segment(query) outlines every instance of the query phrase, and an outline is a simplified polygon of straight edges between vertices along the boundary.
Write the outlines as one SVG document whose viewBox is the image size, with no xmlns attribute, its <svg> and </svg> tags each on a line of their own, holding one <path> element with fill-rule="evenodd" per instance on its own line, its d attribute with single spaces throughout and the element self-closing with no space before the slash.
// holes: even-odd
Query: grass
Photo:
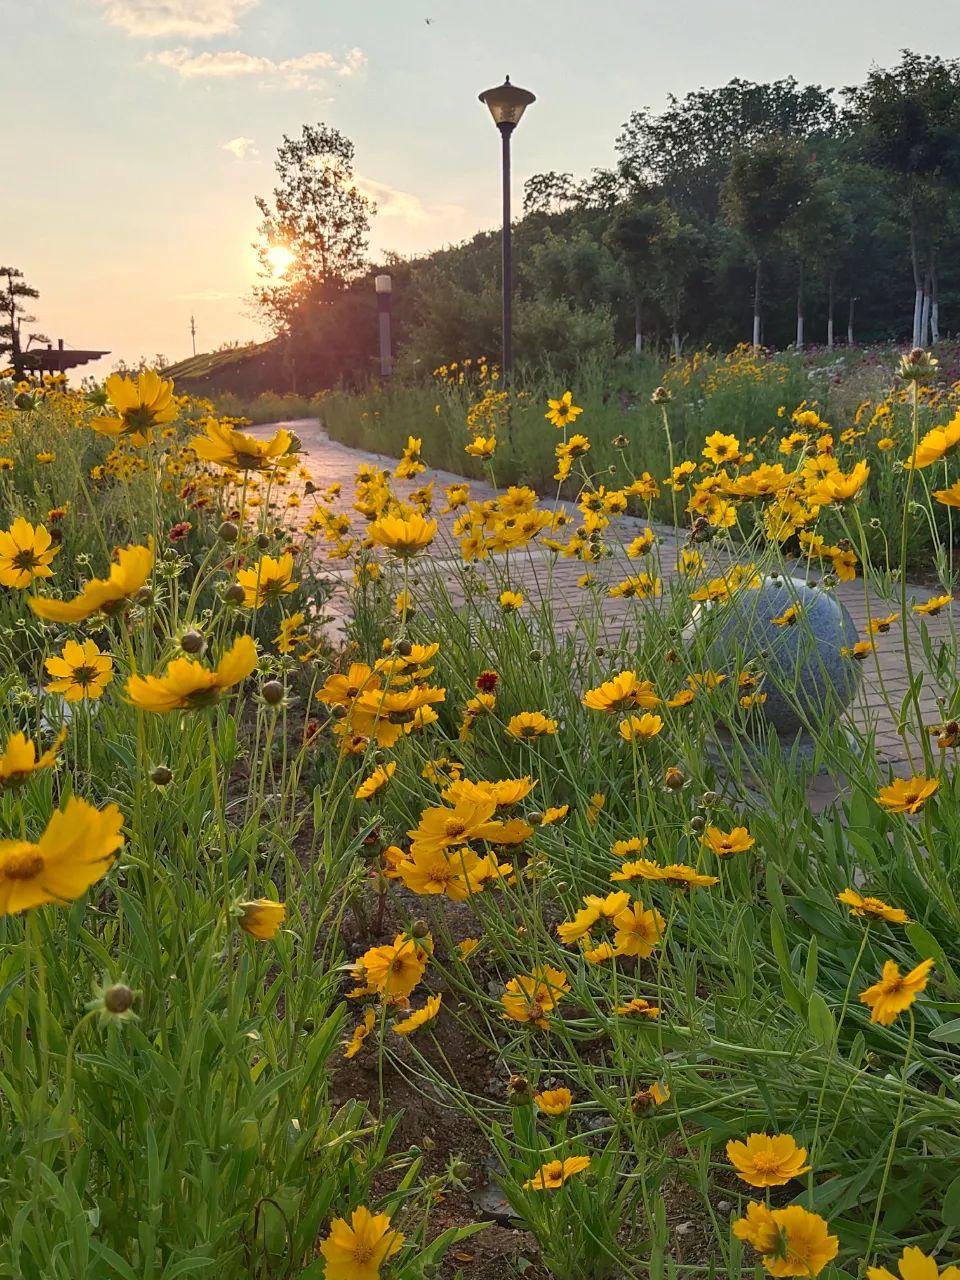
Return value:
<svg viewBox="0 0 960 1280">
<path fill-rule="evenodd" d="M 901 467 L 929 423 L 951 421 L 954 396 L 918 382 L 879 391 L 858 422 L 839 390 L 817 400 L 817 420 L 792 417 L 808 374 L 789 363 L 783 383 L 746 353 L 669 374 L 651 366 L 635 391 L 635 410 L 606 404 L 600 378 L 575 389 L 584 413 L 563 433 L 544 422 L 539 390 L 519 387 L 508 424 L 496 401 L 471 419 L 499 442 L 485 475 L 500 480 L 500 465 L 550 468 L 556 443 L 582 430 L 592 449 L 573 463 L 571 523 L 520 491 L 443 514 L 441 496 L 421 484 L 420 449 L 432 464 L 456 465 L 468 415 L 486 388 L 379 392 L 377 420 L 335 395 L 325 416 L 330 430 L 390 433 L 402 461 L 393 475 L 366 469 L 353 494 L 315 492 L 298 462 L 253 466 L 257 449 L 188 401 L 146 441 L 103 436 L 104 417 L 90 401 L 54 387 L 18 399 L 0 391 L 2 509 L 54 532 L 51 576 L 0 587 L 1 747 L 18 731 L 44 748 L 64 737 L 53 765 L 12 776 L 0 762 L 1 1272 L 30 1280 L 213 1276 L 367 1280 L 347 1225 L 359 1206 L 387 1216 L 382 1277 L 557 1276 L 557 1280 L 778 1273 L 773 1247 L 736 1225 L 752 1200 L 781 1222 L 778 1249 L 806 1273 L 841 1280 L 868 1264 L 893 1267 L 904 1246 L 936 1256 L 941 1267 L 960 1258 L 960 794 L 955 774 L 957 637 L 948 605 L 938 620 L 916 613 L 902 572 L 921 528 L 929 541 L 925 567 L 948 595 L 954 584 L 949 512 L 932 494 L 955 479 L 955 460 L 911 472 Z M 777 641 L 758 643 L 747 620 L 758 582 L 775 572 L 788 583 L 806 534 L 807 574 L 856 575 L 888 629 L 871 638 L 912 672 L 906 696 L 880 686 L 917 772 L 932 784 L 902 813 L 886 788 L 891 772 L 873 750 L 876 719 L 851 726 L 805 702 L 795 679 L 778 677 L 814 742 L 805 764 L 763 719 Z M 779 458 L 795 470 L 790 538 L 775 537 L 769 500 L 734 497 L 732 524 L 721 509 L 720 463 L 697 470 L 677 502 L 694 502 L 697 540 L 625 549 L 637 532 L 632 517 L 673 513 L 665 481 L 672 463 L 702 458 L 704 425 L 734 433 L 755 456 L 737 476 Z M 76 798 L 123 814 L 123 844 L 82 882 L 45 894 L 43 829 Z M 69 622 L 46 622 L 34 596 L 70 599 L 89 580 L 106 576 L 117 545 L 153 547 L 152 568 L 107 610 Z M 738 1178 L 726 1146 L 755 1133 L 791 1135 L 811 1168 L 766 1190 Z M 113 663 L 100 696 L 72 702 L 46 690 L 49 660 L 71 640 L 92 640 Z M 867 458 L 871 477 L 856 495 L 817 503 L 802 466 L 832 434 L 842 475 Z M 508 1254 L 486 1255 L 472 1194 L 492 1179 L 524 1234 Z M 182 665 L 165 677 L 183 705 L 150 711 L 134 675 L 163 676 L 172 660 L 210 674 L 232 646 L 256 643 L 256 666 L 214 679 Z M 932 972 L 885 1024 L 860 997 L 893 961 L 903 973 L 929 960 Z M 685 864 L 709 879 L 685 891 L 631 863 Z M 848 889 L 875 896 L 907 918 L 854 915 L 836 896 Z M 822 766 L 837 783 L 837 801 L 815 811 L 808 782 Z M 800 597 L 782 633 L 813 653 Z M 16 911 L 10 884 L 33 886 L 42 900 Z M 719 834 L 743 830 L 742 852 L 717 854 Z M 655 718 L 631 741 L 620 725 L 646 710 Z M 613 445 L 618 423 L 633 413 L 632 446 Z M 434 1116 L 449 1116 L 450 1139 L 427 1141 Z M 531 712 L 541 733 L 517 736 L 513 718 Z M 717 656 L 717 636 L 739 618 L 739 638 Z M 544 1110 L 543 1091 L 566 1089 L 570 1105 Z M 632 597 L 611 600 L 610 588 L 633 579 Z M 553 1161 L 576 1161 L 553 1189 Z M 933 726 L 920 694 L 941 700 Z M 871 538 L 872 509 L 882 510 L 882 537 Z M 809 438 L 780 454 L 792 428 Z M 520 609 L 503 608 L 503 591 L 520 593 Z M 164 405 L 142 386 L 148 416 Z M 647 403 L 658 381 L 672 399 Z M 712 598 L 691 627 L 698 594 Z"/>
</svg>

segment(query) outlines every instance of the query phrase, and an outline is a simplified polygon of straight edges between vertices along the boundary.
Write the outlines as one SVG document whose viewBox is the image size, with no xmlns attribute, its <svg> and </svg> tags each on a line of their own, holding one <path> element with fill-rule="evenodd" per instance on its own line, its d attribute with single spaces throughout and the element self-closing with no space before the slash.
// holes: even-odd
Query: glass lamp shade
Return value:
<svg viewBox="0 0 960 1280">
<path fill-rule="evenodd" d="M 503 84 L 479 94 L 479 100 L 487 106 L 497 126 L 512 128 L 517 125 L 527 106 L 535 101 L 535 94 L 512 84 L 508 75 Z"/>
<path fill-rule="evenodd" d="M 377 294 L 390 294 L 392 290 L 392 277 L 388 274 L 378 274 L 375 278 L 375 290 Z"/>
</svg>

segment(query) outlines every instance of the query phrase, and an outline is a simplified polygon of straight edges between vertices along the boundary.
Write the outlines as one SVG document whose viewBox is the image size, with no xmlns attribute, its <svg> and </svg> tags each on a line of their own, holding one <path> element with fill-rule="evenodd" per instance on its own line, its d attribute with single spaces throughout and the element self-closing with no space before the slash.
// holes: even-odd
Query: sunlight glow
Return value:
<svg viewBox="0 0 960 1280">
<path fill-rule="evenodd" d="M 267 249 L 266 256 L 274 277 L 281 277 L 285 275 L 294 261 L 294 255 L 286 245 L 276 244 Z"/>
</svg>

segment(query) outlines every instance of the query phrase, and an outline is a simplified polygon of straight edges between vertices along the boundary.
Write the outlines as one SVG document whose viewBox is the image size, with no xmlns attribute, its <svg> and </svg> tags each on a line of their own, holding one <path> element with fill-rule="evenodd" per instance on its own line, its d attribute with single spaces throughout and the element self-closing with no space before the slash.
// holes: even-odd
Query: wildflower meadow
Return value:
<svg viewBox="0 0 960 1280">
<path fill-rule="evenodd" d="M 459 1277 L 808 1276 L 957 1280 L 960 1239 L 960 818 L 954 510 L 960 507 L 960 393 L 920 349 L 886 361 L 884 391 L 835 418 L 813 397 L 787 401 L 777 372 L 757 366 L 770 406 L 748 432 L 716 411 L 700 439 L 671 420 L 690 378 L 732 379 L 723 356 L 667 365 L 632 438 L 628 413 L 599 439 L 574 386 L 542 395 L 467 384 L 454 430 L 477 479 L 429 479 L 422 439 L 411 434 L 391 466 L 362 462 L 351 482 L 318 486 L 295 425 L 249 430 L 150 371 L 75 392 L 58 380 L 0 383 L 0 647 L 3 677 L 0 747 L 1 1274 L 30 1280 Z M 854 692 L 849 708 L 805 701 L 802 676 L 723 628 L 773 583 L 785 593 L 770 636 L 812 635 L 813 600 L 855 593 L 867 621 L 835 657 Z M 499 482 L 498 459 L 522 427 L 554 461 L 553 490 Z M 801 728 L 785 736 L 768 715 L 773 696 L 795 711 Z M 916 540 L 931 549 L 917 576 Z"/>
</svg>

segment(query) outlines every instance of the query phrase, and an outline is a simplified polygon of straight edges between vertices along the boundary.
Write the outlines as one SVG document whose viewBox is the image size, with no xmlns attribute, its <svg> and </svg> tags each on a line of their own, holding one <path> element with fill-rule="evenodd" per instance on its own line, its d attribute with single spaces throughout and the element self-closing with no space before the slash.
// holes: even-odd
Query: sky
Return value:
<svg viewBox="0 0 960 1280">
<path fill-rule="evenodd" d="M 380 205 L 371 235 L 371 251 L 415 254 L 461 240 L 500 221 L 499 136 L 476 94 L 510 76 L 538 96 L 513 138 L 515 208 L 525 176 L 552 168 L 580 175 L 612 162 L 615 136 L 634 108 L 661 109 L 670 95 L 740 77 L 758 81 L 786 76 L 837 88 L 861 80 L 872 64 L 891 65 L 903 46 L 953 57 L 960 54 L 960 7 L 955 0 L 928 0 L 916 25 L 900 0 L 722 0 L 360 0 L 0 0 L 0 112 L 6 146 L 0 183 L 0 262 L 18 265 L 41 294 L 33 328 L 73 346 L 110 350 L 110 356 L 87 370 L 104 374 L 121 358 L 183 358 L 191 353 L 190 317 L 195 316 L 198 351 L 265 336 L 246 302 L 255 274 L 256 195 L 270 193 L 276 146 L 307 122 L 325 121 L 353 139 L 359 183 Z"/>
</svg>

